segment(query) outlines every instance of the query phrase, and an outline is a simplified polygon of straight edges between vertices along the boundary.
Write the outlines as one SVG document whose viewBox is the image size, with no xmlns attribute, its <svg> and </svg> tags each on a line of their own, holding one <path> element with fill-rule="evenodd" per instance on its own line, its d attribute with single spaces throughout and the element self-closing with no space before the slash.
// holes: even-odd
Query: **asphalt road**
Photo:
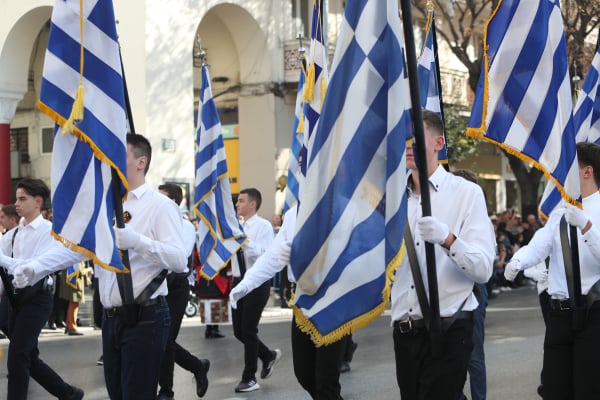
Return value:
<svg viewBox="0 0 600 400">
<path fill-rule="evenodd" d="M 501 293 L 498 298 L 491 300 L 487 311 L 486 326 L 486 349 L 488 384 L 488 399 L 517 400 L 539 399 L 535 391 L 538 384 L 541 365 L 544 328 L 537 301 L 537 292 L 531 287 L 524 287 L 513 291 Z M 204 328 L 197 317 L 186 319 L 178 341 L 197 356 L 211 359 L 210 384 L 205 399 L 225 400 L 250 399 L 262 400 L 281 399 L 291 400 L 310 399 L 294 378 L 289 337 L 291 316 L 290 310 L 272 307 L 265 310 L 259 334 L 261 338 L 269 347 L 282 349 L 283 357 L 270 379 L 260 380 L 261 390 L 246 394 L 236 394 L 233 389 L 240 379 L 243 366 L 242 345 L 233 337 L 231 326 L 221 327 L 227 338 L 204 340 Z M 400 397 L 395 378 L 395 367 L 389 315 L 383 315 L 366 328 L 357 332 L 354 337 L 359 345 L 349 372 L 341 376 L 342 394 L 345 400 L 372 399 L 396 399 Z M 102 367 L 95 365 L 101 350 L 100 331 L 82 327 L 85 336 L 71 337 L 55 331 L 44 331 L 40 340 L 41 357 L 69 382 L 85 389 L 85 400 L 107 399 Z M 176 367 L 175 376 L 175 398 L 179 400 L 196 399 L 194 382 L 190 373 Z M 30 386 L 30 399 L 47 399 L 51 396 L 32 380 Z M 4 356 L 0 363 L 0 398 L 6 397 L 6 361 Z M 0 339 L 0 345 L 5 353 L 8 342 Z M 467 384 L 466 395 L 470 398 Z"/>
</svg>

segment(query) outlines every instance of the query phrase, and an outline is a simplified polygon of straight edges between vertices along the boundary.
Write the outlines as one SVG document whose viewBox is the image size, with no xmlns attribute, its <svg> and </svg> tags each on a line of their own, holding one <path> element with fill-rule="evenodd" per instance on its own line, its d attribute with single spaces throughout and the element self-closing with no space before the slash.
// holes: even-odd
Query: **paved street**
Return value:
<svg viewBox="0 0 600 400">
<path fill-rule="evenodd" d="M 537 293 L 532 287 L 524 287 L 510 292 L 501 293 L 498 298 L 491 300 L 486 323 L 486 353 L 488 369 L 488 400 L 538 400 L 535 390 L 538 384 L 541 362 L 544 327 L 537 301 Z M 212 360 L 209 374 L 210 386 L 204 399 L 227 400 L 269 400 L 276 399 L 297 400 L 309 398 L 297 382 L 293 374 L 289 336 L 291 315 L 289 310 L 273 307 L 266 309 L 260 331 L 261 338 L 268 346 L 282 349 L 283 357 L 272 377 L 267 380 L 259 380 L 261 390 L 246 394 L 236 394 L 233 389 L 240 379 L 243 363 L 242 347 L 233 336 L 230 326 L 221 327 L 227 338 L 209 340 L 203 339 L 204 328 L 197 317 L 185 319 L 179 342 L 195 354 Z M 342 375 L 342 394 L 345 400 L 384 399 L 399 399 L 399 393 L 395 380 L 395 367 L 389 315 L 383 315 L 368 327 L 357 332 L 354 337 L 359 344 L 352 363 L 350 372 Z M 96 360 L 101 352 L 100 332 L 87 328 L 82 328 L 86 336 L 70 337 L 58 332 L 44 331 L 40 341 L 41 357 L 65 378 L 85 390 L 85 400 L 107 399 L 103 381 L 102 367 L 96 366 Z M 176 367 L 175 386 L 176 400 L 196 399 L 192 375 Z M 6 398 L 6 362 L 4 357 L 0 364 L 0 398 Z M 32 380 L 30 387 L 30 399 L 46 399 L 50 396 Z M 1 339 L 0 344 L 5 353 L 8 341 Z"/>
</svg>

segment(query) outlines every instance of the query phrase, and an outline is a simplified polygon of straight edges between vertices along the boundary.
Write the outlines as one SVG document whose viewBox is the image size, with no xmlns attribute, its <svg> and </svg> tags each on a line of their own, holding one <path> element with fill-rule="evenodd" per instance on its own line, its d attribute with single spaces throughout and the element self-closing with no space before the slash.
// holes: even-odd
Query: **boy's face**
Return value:
<svg viewBox="0 0 600 400">
<path fill-rule="evenodd" d="M 42 201 L 42 197 L 35 197 L 29 194 L 22 188 L 18 188 L 16 191 L 16 200 L 15 204 L 16 210 L 18 215 L 28 220 L 32 218 L 37 216 L 40 212 Z"/>
</svg>

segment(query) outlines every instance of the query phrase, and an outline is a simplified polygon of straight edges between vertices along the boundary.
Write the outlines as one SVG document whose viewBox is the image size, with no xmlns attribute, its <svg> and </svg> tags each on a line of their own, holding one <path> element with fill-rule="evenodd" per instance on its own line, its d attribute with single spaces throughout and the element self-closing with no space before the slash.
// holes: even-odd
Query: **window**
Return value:
<svg viewBox="0 0 600 400">
<path fill-rule="evenodd" d="M 22 153 L 28 153 L 28 128 L 10 128 L 10 151 L 18 151 Z"/>
<path fill-rule="evenodd" d="M 42 154 L 47 154 L 52 153 L 53 149 L 54 133 L 54 127 L 45 127 L 41 129 L 41 150 Z"/>
</svg>

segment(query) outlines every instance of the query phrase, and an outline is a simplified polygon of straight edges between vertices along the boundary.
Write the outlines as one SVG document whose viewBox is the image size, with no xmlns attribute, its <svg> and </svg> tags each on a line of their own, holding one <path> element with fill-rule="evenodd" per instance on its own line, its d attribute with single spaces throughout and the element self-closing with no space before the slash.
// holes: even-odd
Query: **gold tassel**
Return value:
<svg viewBox="0 0 600 400">
<path fill-rule="evenodd" d="M 310 64 L 307 75 L 303 98 L 304 102 L 309 103 L 313 101 L 314 97 L 315 74 L 315 67 L 314 62 Z"/>
<path fill-rule="evenodd" d="M 326 93 L 327 89 L 327 83 L 324 77 L 322 75 L 321 80 L 321 106 L 323 106 Z"/>
<path fill-rule="evenodd" d="M 300 119 L 299 117 L 299 121 L 296 132 L 298 134 L 303 134 L 304 132 L 304 117 L 302 114 Z"/>
<path fill-rule="evenodd" d="M 63 126 L 62 133 L 73 133 L 74 125 L 82 121 L 84 113 L 84 87 L 82 82 L 80 82 L 75 98 L 72 108 L 71 113 L 68 119 Z"/>
</svg>

